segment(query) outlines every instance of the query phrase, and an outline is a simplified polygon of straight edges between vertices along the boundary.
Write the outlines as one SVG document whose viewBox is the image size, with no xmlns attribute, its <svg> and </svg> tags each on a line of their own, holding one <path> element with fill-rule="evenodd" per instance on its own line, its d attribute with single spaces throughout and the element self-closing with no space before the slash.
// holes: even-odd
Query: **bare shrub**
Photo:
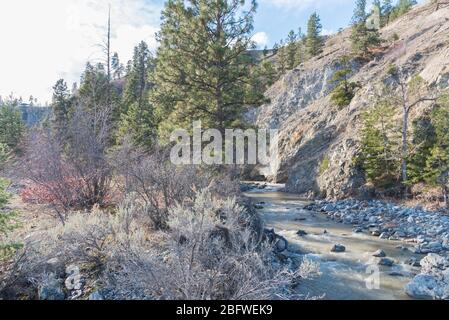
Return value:
<svg viewBox="0 0 449 320">
<path fill-rule="evenodd" d="M 125 140 L 121 147 L 113 156 L 114 162 L 118 173 L 124 178 L 123 189 L 123 194 L 136 193 L 138 196 L 138 201 L 142 202 L 143 209 L 150 221 L 153 228 L 158 230 L 167 228 L 167 221 L 169 209 L 178 204 L 191 203 L 195 197 L 196 191 L 208 187 L 216 194 L 224 197 L 236 195 L 239 191 L 238 184 L 226 176 L 222 175 L 218 176 L 209 170 L 205 170 L 199 166 L 176 166 L 171 163 L 169 157 L 169 150 L 157 147 L 150 153 L 141 150 L 135 149 Z"/>
<path fill-rule="evenodd" d="M 192 203 L 170 207 L 167 221 L 168 229 L 160 231 L 151 230 L 140 221 L 142 206 L 137 203 L 138 194 L 128 196 L 115 213 L 108 213 L 96 207 L 89 213 L 76 212 L 68 216 L 65 225 L 58 225 L 30 239 L 25 245 L 25 251 L 17 256 L 15 266 L 11 268 L 0 291 L 0 297 L 16 297 L 24 292 L 32 299 L 37 297 L 38 289 L 45 279 L 45 275 L 52 274 L 63 281 L 67 276 L 65 270 L 67 265 L 76 265 L 82 270 L 83 278 L 89 283 L 89 287 L 101 287 L 108 293 L 105 299 L 183 299 L 192 300 L 215 299 L 234 300 L 302 298 L 293 291 L 299 280 L 313 276 L 317 273 L 317 264 L 307 261 L 299 266 L 292 262 L 287 264 L 274 253 L 273 245 L 263 236 L 263 227 L 259 217 L 238 204 L 236 198 L 225 199 L 213 196 L 208 189 L 195 193 Z"/>
<path fill-rule="evenodd" d="M 85 111 L 82 106 L 78 104 L 67 127 L 67 135 L 63 138 L 48 129 L 39 130 L 32 133 L 27 144 L 27 151 L 21 165 L 22 169 L 22 175 L 27 183 L 27 187 L 22 193 L 22 198 L 27 201 L 52 204 L 63 222 L 66 214 L 70 209 L 90 209 L 95 205 L 106 206 L 110 203 L 113 193 L 112 171 L 106 156 L 106 150 L 109 144 L 109 112 L 105 110 L 93 113 Z"/>
<path fill-rule="evenodd" d="M 293 270 L 277 261 L 273 254 L 273 248 L 266 242 L 261 240 L 258 234 L 253 231 L 251 220 L 256 219 L 236 203 L 235 199 L 221 199 L 213 198 L 209 191 L 201 191 L 196 195 L 193 206 L 189 207 L 178 206 L 170 210 L 168 221 L 169 231 L 165 232 L 165 239 L 162 249 L 150 249 L 144 244 L 126 247 L 114 254 L 116 260 L 111 263 L 105 280 L 119 299 L 169 299 L 202 300 L 215 299 L 234 300 L 288 298 L 297 297 L 290 287 L 300 278 L 306 278 L 317 271 L 317 266 L 310 262 L 303 267 Z"/>
</svg>

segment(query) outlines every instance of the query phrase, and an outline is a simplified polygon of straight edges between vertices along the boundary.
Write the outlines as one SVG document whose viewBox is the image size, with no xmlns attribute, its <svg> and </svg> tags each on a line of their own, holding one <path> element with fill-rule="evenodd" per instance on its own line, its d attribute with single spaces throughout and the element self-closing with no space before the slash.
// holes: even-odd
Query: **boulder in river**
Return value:
<svg viewBox="0 0 449 320">
<path fill-rule="evenodd" d="M 389 258 L 383 257 L 384 258 L 379 258 L 378 263 L 378 265 L 391 267 L 392 266 L 394 265 L 394 261 L 393 260 Z"/>
<path fill-rule="evenodd" d="M 382 258 L 386 257 L 386 253 L 382 250 L 380 249 L 378 250 L 371 255 L 378 258 Z"/>
<path fill-rule="evenodd" d="M 301 237 L 308 235 L 308 233 L 307 232 L 303 230 L 299 230 L 296 234 Z"/>
<path fill-rule="evenodd" d="M 406 287 L 405 290 L 408 295 L 414 298 L 421 299 L 432 299 L 445 300 L 449 299 L 449 258 L 441 256 L 437 254 L 431 253 L 421 260 L 420 264 L 422 268 L 421 273 L 414 278 Z"/>
<path fill-rule="evenodd" d="M 340 253 L 341 253 L 346 251 L 346 247 L 340 244 L 336 244 L 332 247 L 331 252 Z"/>
</svg>

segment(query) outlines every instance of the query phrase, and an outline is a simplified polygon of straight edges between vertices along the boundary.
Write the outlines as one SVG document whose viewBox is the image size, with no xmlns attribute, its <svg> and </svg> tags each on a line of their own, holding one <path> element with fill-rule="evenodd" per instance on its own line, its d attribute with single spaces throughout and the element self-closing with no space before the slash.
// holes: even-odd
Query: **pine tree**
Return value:
<svg viewBox="0 0 449 320">
<path fill-rule="evenodd" d="M 25 125 L 22 119 L 22 115 L 15 102 L 8 101 L 4 105 L 0 107 L 0 143 L 5 145 L 12 150 L 16 150 L 16 149 L 21 141 L 25 132 Z"/>
<path fill-rule="evenodd" d="M 119 137 L 130 135 L 135 145 L 143 147 L 151 147 L 155 138 L 155 127 L 153 106 L 149 103 L 149 93 L 151 86 L 149 78 L 154 69 L 154 60 L 146 43 L 142 41 L 135 49 L 133 59 L 132 66 L 130 72 L 127 76 L 127 82 L 124 95 L 123 102 L 122 112 L 119 130 Z"/>
<path fill-rule="evenodd" d="M 295 64 L 298 65 L 302 64 L 305 60 L 304 44 L 306 40 L 306 36 L 302 33 L 302 31 L 300 27 L 298 33 L 297 38 L 298 38 L 296 51 L 295 58 Z"/>
<path fill-rule="evenodd" d="M 306 48 L 307 53 L 311 58 L 321 53 L 324 45 L 323 39 L 321 35 L 322 27 L 319 15 L 315 11 L 310 17 L 308 21 L 307 29 Z"/>
<path fill-rule="evenodd" d="M 399 0 L 399 1 L 396 7 L 397 15 L 397 16 L 401 16 L 403 15 L 412 9 L 413 6 L 417 4 L 417 1 L 415 0 Z"/>
<path fill-rule="evenodd" d="M 291 30 L 288 35 L 287 40 L 287 49 L 286 47 L 287 53 L 287 67 L 289 70 L 293 69 L 296 65 L 297 44 L 297 36 L 293 30 Z"/>
<path fill-rule="evenodd" d="M 191 127 L 193 120 L 202 120 L 204 128 L 212 127 L 224 132 L 225 128 L 242 127 L 242 115 L 245 110 L 245 100 L 248 94 L 245 90 L 247 81 L 250 75 L 251 57 L 246 54 L 252 43 L 253 17 L 256 7 L 255 1 L 229 0 L 186 0 L 168 0 L 162 13 L 162 24 L 158 39 L 160 43 L 157 56 L 157 65 L 154 80 L 156 86 L 151 96 L 151 100 L 157 108 L 161 131 L 166 133 L 176 126 Z"/>
<path fill-rule="evenodd" d="M 437 108 L 432 113 L 431 118 L 432 124 L 435 130 L 435 143 L 427 160 L 425 170 L 425 179 L 430 185 L 437 186 L 441 188 L 446 207 L 449 208 L 449 130 L 449 97 L 445 96 L 439 99 Z"/>
<path fill-rule="evenodd" d="M 393 9 L 392 0 L 383 0 L 381 7 L 381 25 L 384 26 L 385 26 L 391 22 L 391 15 L 393 11 Z"/>
<path fill-rule="evenodd" d="M 331 101 L 336 105 L 341 108 L 348 106 L 351 102 L 355 95 L 356 91 L 360 86 L 360 84 L 355 82 L 350 82 L 349 79 L 351 75 L 352 71 L 349 65 L 349 56 L 342 56 L 341 61 L 343 68 L 335 72 L 331 81 L 335 86 L 335 87 L 331 94 Z"/>
<path fill-rule="evenodd" d="M 17 220 L 17 213 L 6 210 L 5 206 L 7 205 L 10 196 L 7 192 L 8 182 L 4 179 L 0 178 L 0 239 L 5 236 L 10 232 L 15 229 L 19 227 Z M 12 243 L 8 243 L 0 242 L 0 261 L 2 261 L 9 257 L 13 252 L 21 247 L 21 245 Z"/>
<path fill-rule="evenodd" d="M 109 84 L 108 77 L 103 64 L 99 63 L 94 66 L 90 63 L 86 63 L 86 68 L 81 78 L 81 82 L 78 94 L 81 102 L 88 112 L 97 112 L 103 109 L 109 108 L 108 95 L 108 90 Z"/>
<path fill-rule="evenodd" d="M 367 19 L 368 17 L 366 13 L 366 0 L 356 0 L 356 6 L 352 20 L 352 31 L 351 38 L 353 50 L 356 54 L 359 54 L 365 57 L 368 55 L 369 49 L 380 44 L 381 41 L 379 33 L 376 28 L 370 29 L 367 26 Z"/>
<path fill-rule="evenodd" d="M 398 181 L 399 175 L 398 176 L 400 161 L 398 154 L 398 140 L 397 129 L 393 120 L 395 114 L 395 110 L 389 101 L 382 99 L 378 101 L 374 107 L 363 114 L 363 124 L 361 144 L 361 151 L 359 155 L 359 161 L 365 173 L 366 179 L 377 187 L 384 188 L 388 188 Z"/>
<path fill-rule="evenodd" d="M 284 44 L 284 40 L 280 40 L 280 44 L 278 49 L 277 60 L 277 69 L 279 76 L 284 74 L 287 68 L 287 52 L 286 47 Z"/>
<path fill-rule="evenodd" d="M 71 110 L 72 104 L 72 100 L 66 83 L 63 79 L 59 79 L 53 88 L 54 92 L 53 93 L 52 110 L 53 108 L 53 117 L 52 121 L 53 123 L 53 127 L 60 138 L 65 137 L 65 131 L 67 127 Z"/>
<path fill-rule="evenodd" d="M 120 63 L 120 59 L 119 58 L 118 53 L 114 53 L 114 54 L 112 57 L 111 64 L 113 75 L 113 79 L 115 80 L 120 79 L 123 75 L 124 71 L 124 67 L 123 64 Z"/>
<path fill-rule="evenodd" d="M 413 129 L 413 138 L 410 144 L 413 146 L 408 163 L 408 184 L 411 185 L 422 182 L 425 182 L 424 169 L 427 161 L 436 142 L 436 136 L 435 129 L 432 124 L 431 116 L 426 113 L 413 121 L 412 125 Z"/>
<path fill-rule="evenodd" d="M 2 143 L 0 143 L 0 172 L 3 170 L 6 164 L 10 159 L 11 154 L 9 149 L 7 145 Z"/>
</svg>

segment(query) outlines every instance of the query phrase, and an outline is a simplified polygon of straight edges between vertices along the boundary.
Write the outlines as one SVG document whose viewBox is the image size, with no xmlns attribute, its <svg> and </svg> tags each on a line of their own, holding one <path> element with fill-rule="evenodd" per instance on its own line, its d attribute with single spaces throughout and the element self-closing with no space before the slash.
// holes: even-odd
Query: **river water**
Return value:
<svg viewBox="0 0 449 320">
<path fill-rule="evenodd" d="M 268 228 L 274 228 L 277 233 L 285 237 L 289 242 L 289 251 L 304 253 L 308 259 L 319 262 L 322 275 L 315 279 L 303 281 L 299 289 L 301 293 L 316 297 L 324 295 L 324 299 L 333 300 L 404 300 L 410 298 L 404 293 L 404 288 L 419 271 L 419 269 L 408 265 L 407 260 L 414 256 L 419 261 L 422 257 L 404 249 L 413 247 L 405 242 L 384 240 L 365 233 L 353 233 L 352 226 L 331 221 L 325 214 L 304 210 L 304 206 L 311 203 L 294 195 L 281 192 L 283 185 L 268 184 L 265 189 L 253 189 L 245 194 L 261 207 L 258 211 Z M 371 254 L 381 248 L 395 263 L 392 267 L 380 266 Z M 345 253 L 330 253 L 334 244 L 342 244 L 347 248 Z M 296 235 L 299 230 L 305 231 L 308 235 L 302 236 Z"/>
</svg>

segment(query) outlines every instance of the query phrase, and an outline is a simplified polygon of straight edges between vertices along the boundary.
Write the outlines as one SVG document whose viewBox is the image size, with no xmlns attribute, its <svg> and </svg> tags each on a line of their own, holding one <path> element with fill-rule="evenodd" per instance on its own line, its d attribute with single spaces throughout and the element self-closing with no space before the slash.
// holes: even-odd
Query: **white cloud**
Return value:
<svg viewBox="0 0 449 320">
<path fill-rule="evenodd" d="M 317 8 L 321 7 L 325 5 L 332 5 L 345 4 L 354 0 L 261 0 L 261 3 L 274 6 L 285 9 L 298 9 L 300 10 L 308 8 Z"/>
<path fill-rule="evenodd" d="M 323 29 L 321 33 L 321 34 L 325 36 L 328 36 L 332 35 L 336 33 L 336 31 L 327 29 Z"/>
<path fill-rule="evenodd" d="M 104 39 L 107 20 L 108 3 L 112 4 L 112 50 L 118 52 L 121 59 L 124 63 L 132 57 L 133 47 L 141 40 L 147 41 L 152 49 L 156 49 L 155 33 L 159 29 L 160 5 L 150 0 L 41 0 L 37 1 L 23 0 L 0 1 L 0 41 L 2 41 L 0 53 L 0 95 L 7 95 L 12 92 L 26 99 L 32 94 L 42 102 L 49 101 L 52 93 L 51 87 L 61 77 L 65 78 L 69 84 L 78 80 L 86 61 L 99 61 L 102 57 L 101 50 L 98 45 Z"/>
<path fill-rule="evenodd" d="M 253 35 L 252 39 L 260 49 L 268 45 L 269 41 L 268 35 L 264 32 L 259 32 Z"/>
</svg>

